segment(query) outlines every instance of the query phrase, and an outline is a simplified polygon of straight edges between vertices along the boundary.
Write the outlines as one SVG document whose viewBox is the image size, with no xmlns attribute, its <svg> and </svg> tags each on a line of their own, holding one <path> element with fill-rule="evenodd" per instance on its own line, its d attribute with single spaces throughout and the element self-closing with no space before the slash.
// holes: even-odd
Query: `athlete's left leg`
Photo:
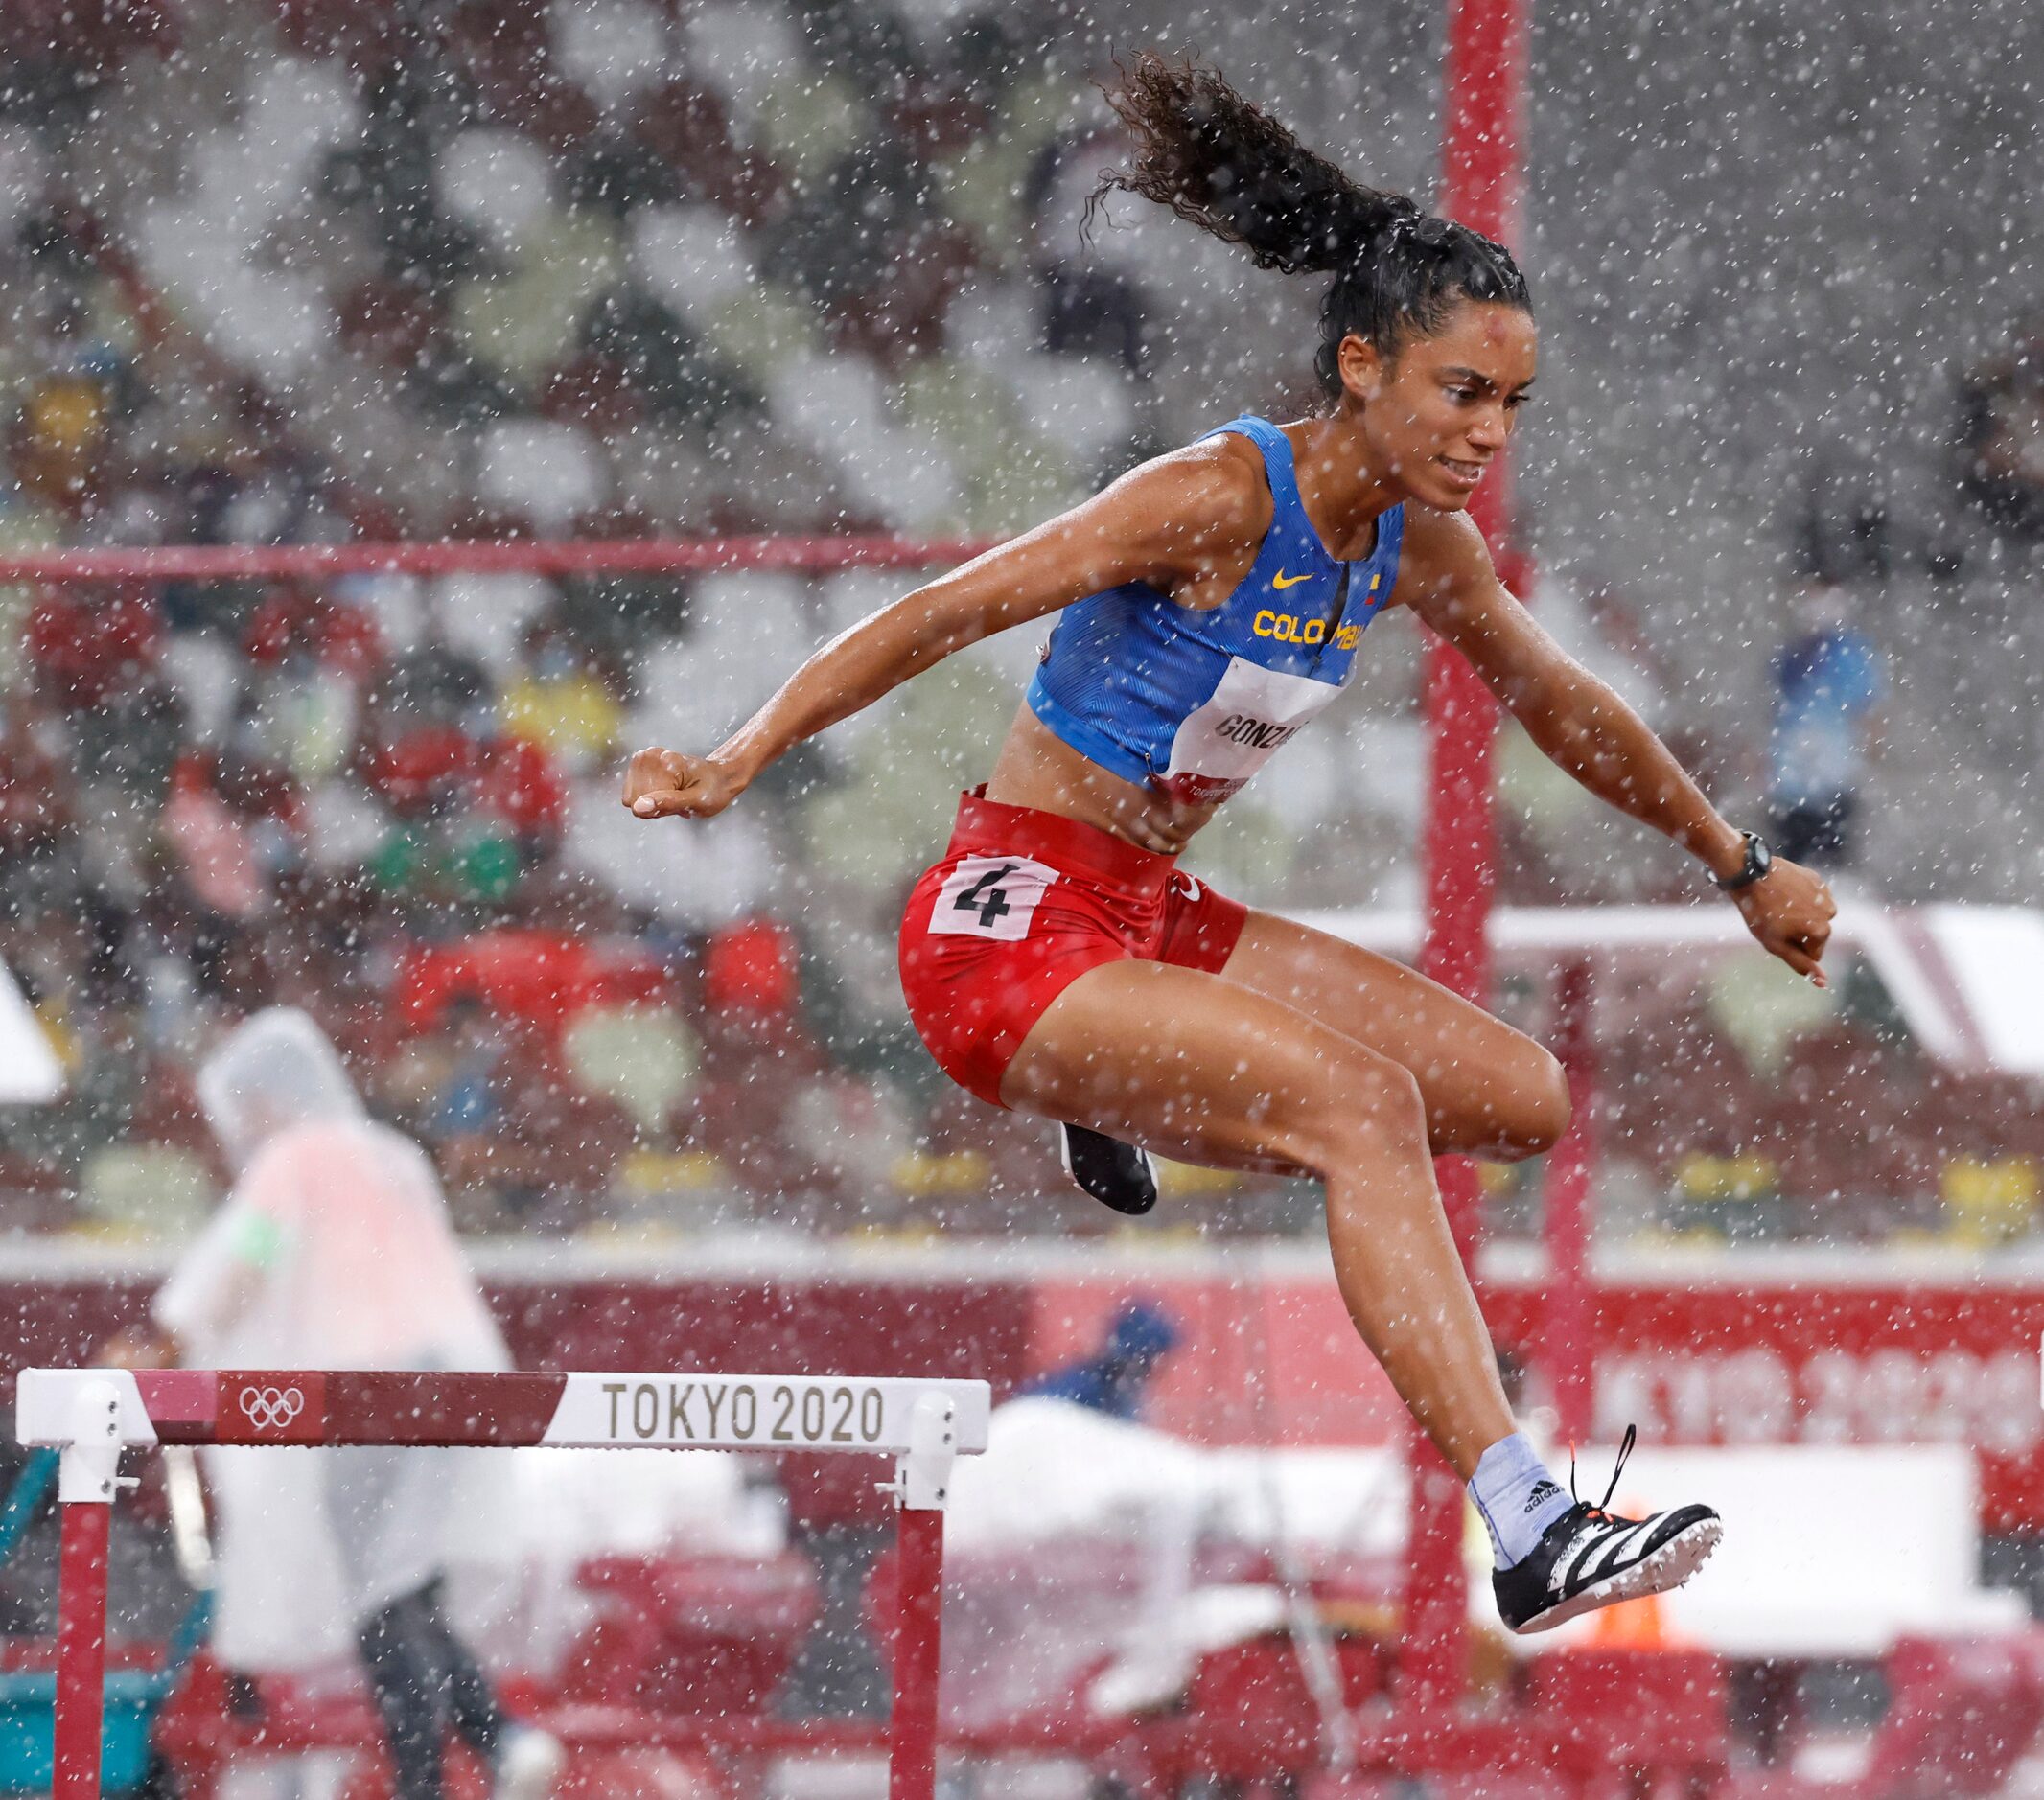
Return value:
<svg viewBox="0 0 2044 1800">
<path fill-rule="evenodd" d="M 1418 1087 L 1430 1151 L 1514 1160 L 1549 1149 L 1568 1127 L 1569 1105 L 1566 1077 L 1555 1058 L 1531 1039 L 1399 963 L 1295 923 L 1251 910 L 1220 978 L 1285 1004 L 1403 1067 Z M 1542 1632 L 1597 1606 L 1683 1584 L 1721 1539 L 1722 1524 L 1708 1507 L 1687 1506 L 1635 1522 L 1563 1498 L 1527 1442 L 1516 1435 L 1488 1449 L 1470 1486 L 1499 1550 L 1493 1588 L 1501 1616 L 1515 1632 Z M 1547 1515 L 1527 1519 L 1544 1495 Z M 1537 1528 L 1539 1539 L 1527 1549 L 1522 1537 Z"/>
<path fill-rule="evenodd" d="M 1559 1140 L 1569 1119 L 1566 1075 L 1553 1055 L 1538 1043 L 1403 964 L 1309 927 L 1253 908 L 1220 977 L 1286 1004 L 1404 1066 L 1419 1083 L 1433 1154 L 1461 1153 L 1508 1162 L 1542 1153 Z"/>
</svg>

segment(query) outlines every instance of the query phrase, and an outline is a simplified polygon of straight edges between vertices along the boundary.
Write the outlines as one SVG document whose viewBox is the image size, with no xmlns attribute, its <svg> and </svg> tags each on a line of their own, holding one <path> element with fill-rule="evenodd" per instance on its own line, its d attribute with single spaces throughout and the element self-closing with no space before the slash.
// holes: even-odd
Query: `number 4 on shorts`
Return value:
<svg viewBox="0 0 2044 1800">
<path fill-rule="evenodd" d="M 969 935 L 1014 942 L 1027 936 L 1033 912 L 1048 887 L 1058 878 L 1056 868 L 1023 858 L 964 857 L 941 887 L 928 927 L 931 935 Z"/>
<path fill-rule="evenodd" d="M 986 928 L 1011 910 L 1000 883 L 1015 873 L 1015 865 L 1009 863 L 985 873 L 968 888 L 957 896 L 951 905 L 958 911 L 978 910 L 981 927 Z"/>
</svg>

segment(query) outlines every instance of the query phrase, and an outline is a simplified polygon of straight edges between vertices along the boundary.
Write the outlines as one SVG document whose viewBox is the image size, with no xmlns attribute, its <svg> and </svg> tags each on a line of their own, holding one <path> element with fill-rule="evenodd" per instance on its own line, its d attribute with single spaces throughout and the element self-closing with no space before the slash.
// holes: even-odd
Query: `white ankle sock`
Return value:
<svg viewBox="0 0 2044 1800">
<path fill-rule="evenodd" d="M 1550 1524 L 1574 1504 L 1545 1467 L 1523 1434 L 1514 1433 L 1486 1449 L 1467 1488 L 1490 1535 L 1497 1567 L 1507 1567 L 1528 1556 Z"/>
</svg>

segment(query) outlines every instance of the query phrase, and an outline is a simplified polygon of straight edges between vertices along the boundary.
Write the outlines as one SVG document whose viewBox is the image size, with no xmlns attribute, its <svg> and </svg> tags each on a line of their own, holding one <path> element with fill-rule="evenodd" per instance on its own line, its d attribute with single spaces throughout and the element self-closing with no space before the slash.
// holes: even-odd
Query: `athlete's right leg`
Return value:
<svg viewBox="0 0 2044 1800">
<path fill-rule="evenodd" d="M 1080 1123 L 1210 1165 L 1307 1172 L 1323 1180 L 1337 1282 L 1352 1319 L 1418 1422 L 1466 1482 L 1486 1449 L 1515 1431 L 1488 1333 L 1449 1229 L 1433 1179 L 1423 1103 L 1414 1077 L 1396 1063 L 1283 1003 L 1193 969 L 1127 959 L 1092 968 L 1066 986 L 1036 1020 L 1005 1073 L 1000 1096 L 1015 1109 Z"/>
</svg>

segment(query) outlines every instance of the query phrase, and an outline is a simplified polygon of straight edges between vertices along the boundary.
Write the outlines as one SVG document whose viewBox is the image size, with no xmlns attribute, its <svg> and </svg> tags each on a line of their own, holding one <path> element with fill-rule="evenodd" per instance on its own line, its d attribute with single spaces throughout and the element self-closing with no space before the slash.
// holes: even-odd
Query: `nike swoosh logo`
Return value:
<svg viewBox="0 0 2044 1800">
<path fill-rule="evenodd" d="M 1272 578 L 1272 586 L 1274 589 L 1282 590 L 1311 579 L 1311 574 L 1288 577 L 1281 570 Z"/>
</svg>

